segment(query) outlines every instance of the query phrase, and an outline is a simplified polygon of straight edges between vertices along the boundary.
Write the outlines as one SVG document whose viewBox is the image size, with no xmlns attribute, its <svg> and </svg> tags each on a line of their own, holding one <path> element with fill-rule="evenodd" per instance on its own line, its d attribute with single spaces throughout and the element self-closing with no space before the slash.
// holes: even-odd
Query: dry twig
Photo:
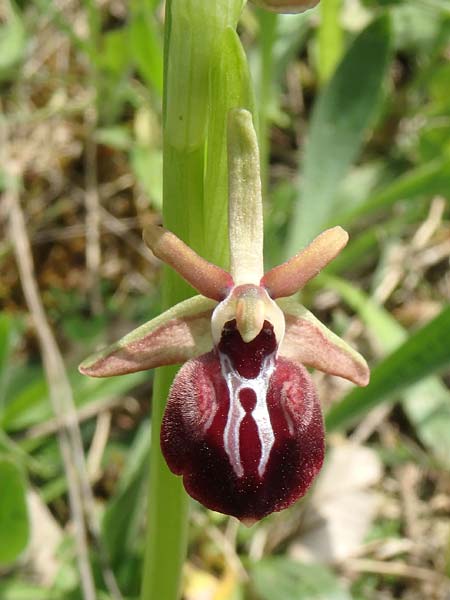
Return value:
<svg viewBox="0 0 450 600">
<path fill-rule="evenodd" d="M 58 432 L 58 438 L 67 478 L 70 508 L 73 521 L 82 591 L 85 600 L 96 600 L 96 591 L 89 559 L 87 534 L 83 511 L 83 486 L 80 475 L 85 470 L 84 457 L 72 393 L 60 352 L 47 321 L 36 283 L 30 245 L 27 235 L 25 221 L 17 191 L 9 190 L 4 194 L 9 210 L 10 237 L 14 248 L 22 286 L 28 307 L 33 318 L 40 346 L 54 412 L 64 425 Z"/>
<path fill-rule="evenodd" d="M 97 146 L 93 137 L 95 130 L 97 119 L 97 112 L 95 108 L 89 107 L 85 113 L 85 118 L 87 130 L 87 134 L 85 150 L 86 189 L 85 194 L 86 216 L 86 262 L 89 280 L 89 288 L 90 292 L 91 308 L 94 314 L 100 313 L 102 308 L 102 303 L 100 285 L 101 247 L 100 246 L 100 200 L 98 188 L 97 173 Z"/>
<path fill-rule="evenodd" d="M 100 554 L 104 579 L 110 593 L 115 600 L 121 600 L 122 597 L 113 573 L 109 567 L 99 537 L 99 527 L 94 516 L 93 497 L 88 478 L 81 435 L 71 387 L 67 375 L 62 357 L 47 320 L 38 290 L 28 235 L 17 189 L 10 188 L 4 195 L 9 209 L 9 224 L 10 236 L 19 270 L 21 283 L 27 304 L 34 321 L 50 392 L 50 396 L 54 412 L 62 427 L 58 431 L 58 438 L 67 478 L 70 508 L 74 524 L 77 555 L 84 600 L 96 600 L 96 591 L 88 554 L 87 533 L 84 513 L 88 516 L 90 530 Z M 10 171 L 19 175 L 17 166 Z"/>
<path fill-rule="evenodd" d="M 199 526 L 205 527 L 205 533 L 217 546 L 221 551 L 232 569 L 238 576 L 241 581 L 248 581 L 248 574 L 237 553 L 233 541 L 218 528 L 208 522 L 205 514 L 198 512 L 193 512 L 191 517 L 195 524 Z"/>
<path fill-rule="evenodd" d="M 383 575 L 388 575 L 435 583 L 446 583 L 446 579 L 444 575 L 438 573 L 432 570 L 421 567 L 412 566 L 402 562 L 388 562 L 370 559 L 348 559 L 345 563 L 345 568 L 350 571 L 372 573 Z"/>
<path fill-rule="evenodd" d="M 106 411 L 110 411 L 119 406 L 123 401 L 123 399 L 116 397 L 112 397 L 91 402 L 86 405 L 81 407 L 77 412 L 77 418 L 79 423 L 93 418 Z M 58 432 L 64 425 L 64 424 L 57 416 L 42 423 L 39 423 L 29 428 L 26 432 L 24 437 L 27 439 L 34 439 L 54 434 Z"/>
</svg>

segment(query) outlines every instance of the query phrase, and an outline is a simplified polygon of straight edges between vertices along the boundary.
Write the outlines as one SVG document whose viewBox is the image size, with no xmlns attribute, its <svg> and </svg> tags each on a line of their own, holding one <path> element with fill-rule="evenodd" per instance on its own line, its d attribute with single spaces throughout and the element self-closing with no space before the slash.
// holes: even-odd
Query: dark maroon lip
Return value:
<svg viewBox="0 0 450 600">
<path fill-rule="evenodd" d="M 322 413 L 312 381 L 305 368 L 282 358 L 275 358 L 276 344 L 271 324 L 265 323 L 262 332 L 250 343 L 244 343 L 236 329 L 235 321 L 226 324 L 220 344 L 217 349 L 185 364 L 177 376 L 171 389 L 161 431 L 161 446 L 168 465 L 175 474 L 182 475 L 187 493 L 209 508 L 251 522 L 287 507 L 305 494 L 322 465 L 324 452 L 324 435 Z M 233 399 L 229 380 L 235 378 L 239 391 Z M 224 355 L 226 364 L 233 366 L 230 372 L 224 372 Z M 261 371 L 269 365 L 267 380 Z"/>
<path fill-rule="evenodd" d="M 244 342 L 236 327 L 236 319 L 226 323 L 222 331 L 222 336 L 219 344 L 217 348 L 218 352 L 228 356 L 234 368 L 239 374 L 248 379 L 255 378 L 261 370 L 262 363 L 265 357 L 276 352 L 277 348 L 277 344 L 272 326 L 268 321 L 264 321 L 263 327 L 261 331 L 255 339 L 248 343 Z"/>
</svg>

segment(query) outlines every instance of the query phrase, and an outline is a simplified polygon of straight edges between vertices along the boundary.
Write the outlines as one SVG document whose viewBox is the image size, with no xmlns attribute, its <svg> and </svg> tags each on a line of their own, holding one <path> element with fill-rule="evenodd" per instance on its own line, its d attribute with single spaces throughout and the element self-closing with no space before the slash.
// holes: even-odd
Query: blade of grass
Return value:
<svg viewBox="0 0 450 600">
<path fill-rule="evenodd" d="M 343 30 L 340 21 L 340 17 L 342 4 L 342 0 L 323 0 L 319 5 L 321 17 L 321 22 L 318 34 L 319 53 L 318 66 L 319 79 L 323 82 L 327 81 L 332 74 L 341 56 L 343 47 Z"/>
<path fill-rule="evenodd" d="M 288 67 L 302 52 L 306 44 L 308 33 L 310 29 L 310 23 L 314 19 L 313 14 L 315 11 L 310 10 L 297 14 L 278 14 L 277 19 L 277 35 L 273 47 L 274 74 L 277 86 L 283 85 L 284 78 Z M 278 90 L 276 90 L 278 96 Z"/>
<path fill-rule="evenodd" d="M 418 166 L 382 189 L 376 192 L 359 205 L 347 211 L 342 211 L 329 219 L 328 224 L 333 225 L 338 223 L 344 226 L 351 224 L 355 219 L 389 207 L 399 200 L 406 200 L 411 201 L 422 195 L 430 197 L 436 194 L 447 194 L 450 187 L 450 161 L 449 157 L 438 158 L 427 164 Z"/>
<path fill-rule="evenodd" d="M 10 189 L 4 196 L 9 209 L 10 225 L 10 238 L 13 244 L 22 286 L 29 310 L 33 318 L 41 351 L 43 364 L 49 388 L 50 397 L 55 415 L 59 417 L 64 424 L 58 436 L 59 446 L 63 461 L 68 484 L 70 512 L 74 527 L 77 560 L 80 577 L 80 586 L 85 600 L 95 600 L 96 590 L 89 556 L 85 516 L 91 496 L 91 492 L 86 470 L 85 460 L 81 436 L 75 414 L 72 391 L 61 354 L 47 320 L 35 278 L 35 270 L 24 215 L 21 207 L 18 189 Z"/>
<path fill-rule="evenodd" d="M 0 313 L 0 421 L 2 420 L 5 407 L 6 399 L 5 395 L 6 393 L 10 371 L 9 366 L 11 362 L 12 354 L 18 337 L 18 323 L 11 318 L 7 313 Z"/>
<path fill-rule="evenodd" d="M 26 47 L 26 36 L 25 27 L 19 11 L 14 2 L 7 2 L 4 4 L 3 17 L 6 21 L 0 27 L 0 81 L 8 78 L 21 60 L 24 54 Z"/>
<path fill-rule="evenodd" d="M 152 7 L 146 2 L 142 2 L 135 0 L 130 5 L 131 14 L 130 27 L 130 40 L 131 50 L 135 61 L 136 67 L 150 89 L 154 90 L 157 94 L 162 96 L 163 88 L 163 61 L 162 42 L 156 24 L 156 20 L 152 13 Z"/>
<path fill-rule="evenodd" d="M 301 183 L 301 197 L 295 208 L 286 246 L 286 255 L 291 256 L 320 232 L 336 210 L 334 199 L 336 190 L 362 145 L 366 131 L 372 121 L 382 94 L 383 83 L 389 62 L 390 50 L 390 28 L 387 16 L 382 16 L 370 24 L 354 41 L 343 58 L 334 75 L 322 92 L 313 111 L 308 141 L 305 150 Z"/>
<path fill-rule="evenodd" d="M 349 425 L 356 419 L 372 408 L 415 383 L 436 372 L 450 363 L 450 345 L 448 341 L 450 334 L 450 306 L 446 306 L 435 319 L 413 334 L 399 347 L 377 365 L 372 371 L 370 384 L 365 388 L 354 389 L 338 404 L 329 411 L 326 420 L 328 429 L 332 430 Z"/>
<path fill-rule="evenodd" d="M 144 422 L 136 434 L 127 454 L 127 462 L 119 481 L 114 496 L 110 499 L 103 515 L 102 526 L 111 561 L 118 570 L 126 564 L 128 558 L 136 549 L 139 538 L 139 530 L 142 520 L 141 515 L 146 496 L 143 492 L 143 487 L 147 481 L 149 452 L 150 446 L 150 437 L 148 433 L 149 422 Z"/>
<path fill-rule="evenodd" d="M 429 376 L 415 384 L 403 393 L 403 400 L 402 405 L 419 438 L 425 445 L 429 447 L 442 464 L 450 466 L 450 392 L 437 376 Z M 327 275 L 322 275 L 320 280 L 340 294 L 345 301 L 358 313 L 371 334 L 376 339 L 382 350 L 386 354 L 393 351 L 408 339 L 408 332 L 381 306 L 377 304 L 360 290 L 353 285 L 343 280 Z"/>
<path fill-rule="evenodd" d="M 2 532 L 0 539 L 0 564 L 12 563 L 26 547 L 29 537 L 29 522 L 26 501 L 26 489 L 25 480 L 22 472 L 18 465 L 8 458 L 2 457 L 0 460 L 0 480 L 2 488 L 2 492 L 0 496 L 0 529 Z"/>
</svg>

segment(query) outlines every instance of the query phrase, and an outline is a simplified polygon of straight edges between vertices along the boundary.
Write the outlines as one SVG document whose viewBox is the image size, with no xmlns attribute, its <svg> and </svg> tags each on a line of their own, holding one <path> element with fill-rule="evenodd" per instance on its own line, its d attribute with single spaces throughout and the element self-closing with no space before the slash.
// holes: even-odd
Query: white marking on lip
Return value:
<svg viewBox="0 0 450 600">
<path fill-rule="evenodd" d="M 226 382 L 230 399 L 227 420 L 223 435 L 224 447 L 234 471 L 239 478 L 244 475 L 240 454 L 240 441 L 239 436 L 241 423 L 245 416 L 246 412 L 242 406 L 240 399 L 240 392 L 247 388 L 253 391 L 256 397 L 256 402 L 251 414 L 256 424 L 261 447 L 261 454 L 257 472 L 261 478 L 265 471 L 275 439 L 267 404 L 267 394 L 270 378 L 275 368 L 275 353 L 271 354 L 264 359 L 259 373 L 256 378 L 248 379 L 240 375 L 233 367 L 231 361 L 227 355 L 219 352 L 222 375 Z"/>
</svg>

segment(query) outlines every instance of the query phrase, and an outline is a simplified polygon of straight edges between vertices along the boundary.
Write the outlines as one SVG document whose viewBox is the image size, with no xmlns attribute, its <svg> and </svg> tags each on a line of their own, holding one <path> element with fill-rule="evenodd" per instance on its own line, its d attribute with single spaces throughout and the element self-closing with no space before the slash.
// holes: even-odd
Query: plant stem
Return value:
<svg viewBox="0 0 450 600">
<path fill-rule="evenodd" d="M 159 438 L 160 426 L 170 385 L 176 372 L 174 368 L 159 369 L 155 379 L 152 412 L 152 438 L 150 468 L 150 493 L 147 528 L 147 543 L 143 579 L 142 600 L 160 599 L 176 600 L 179 595 L 181 572 L 184 560 L 187 541 L 188 498 L 183 489 L 181 479 L 172 475 L 166 465 L 159 446 Z"/>
<path fill-rule="evenodd" d="M 208 111 L 210 107 L 209 81 L 211 62 L 216 53 L 216 46 L 227 27 L 235 28 L 244 0 L 167 0 L 164 66 L 163 130 L 164 136 L 163 199 L 163 214 L 164 224 L 198 252 L 212 259 L 215 249 L 204 241 L 226 238 L 226 218 L 217 223 L 209 221 L 209 232 L 205 232 L 205 213 L 204 182 Z M 181 572 L 186 550 L 187 533 L 188 499 L 180 479 L 170 473 L 161 454 L 159 442 L 161 422 L 170 386 L 176 372 L 176 368 L 162 368 L 156 372 L 152 410 L 152 439 L 148 528 L 141 600 L 176 600 L 179 596 Z M 164 269 L 162 290 L 163 308 L 167 308 L 193 294 L 193 290 L 172 271 Z M 207 202 L 215 202 L 215 198 L 208 198 Z"/>
</svg>

